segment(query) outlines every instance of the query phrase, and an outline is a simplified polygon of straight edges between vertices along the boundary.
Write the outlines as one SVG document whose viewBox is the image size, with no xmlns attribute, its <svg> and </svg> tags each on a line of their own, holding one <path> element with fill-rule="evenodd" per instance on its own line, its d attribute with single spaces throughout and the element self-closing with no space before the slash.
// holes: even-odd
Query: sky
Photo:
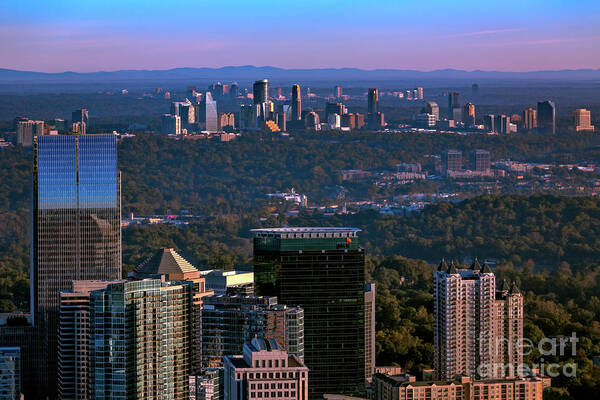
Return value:
<svg viewBox="0 0 600 400">
<path fill-rule="evenodd" d="M 234 65 L 273 66 L 287 68 L 353 67 L 367 69 L 379 68 L 429 70 L 452 68 L 470 70 L 522 71 L 591 68 L 600 68 L 600 1 L 596 0 L 369 0 L 244 0 L 77 0 L 0 0 L 0 68 L 50 72 L 74 71 L 83 72 L 129 69 L 167 69 L 181 67 L 218 67 Z"/>
</svg>

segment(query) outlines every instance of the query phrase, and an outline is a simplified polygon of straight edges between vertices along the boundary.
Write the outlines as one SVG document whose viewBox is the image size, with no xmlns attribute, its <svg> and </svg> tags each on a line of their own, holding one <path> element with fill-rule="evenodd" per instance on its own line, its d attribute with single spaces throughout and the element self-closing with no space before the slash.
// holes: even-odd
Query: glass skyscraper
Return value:
<svg viewBox="0 0 600 400">
<path fill-rule="evenodd" d="M 112 280 L 121 278 L 120 177 L 117 167 L 116 139 L 114 135 L 61 135 L 57 136 L 38 136 L 34 143 L 33 201 L 32 216 L 31 303 L 34 322 L 40 334 L 40 348 L 47 352 L 48 365 L 40 367 L 41 376 L 48 378 L 50 395 L 55 391 L 57 323 L 60 300 L 58 291 L 70 289 L 72 280 Z"/>
<path fill-rule="evenodd" d="M 339 393 L 349 395 L 364 395 L 365 383 L 365 315 L 364 282 L 365 254 L 358 242 L 358 228 L 274 228 L 254 230 L 254 260 L 255 290 L 258 295 L 277 296 L 278 301 L 289 306 L 298 306 L 304 308 L 304 361 L 309 370 L 309 386 L 310 398 L 322 398 L 323 393 Z"/>
</svg>

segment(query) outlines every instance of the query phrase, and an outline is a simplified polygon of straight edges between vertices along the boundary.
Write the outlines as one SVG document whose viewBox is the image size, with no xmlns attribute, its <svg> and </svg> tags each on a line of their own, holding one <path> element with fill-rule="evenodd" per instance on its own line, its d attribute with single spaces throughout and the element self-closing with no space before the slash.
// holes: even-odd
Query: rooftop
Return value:
<svg viewBox="0 0 600 400">
<path fill-rule="evenodd" d="M 157 251 L 153 256 L 149 258 L 137 267 L 134 272 L 139 275 L 145 275 L 183 273 L 195 272 L 198 271 L 196 268 L 181 256 L 172 248 L 165 248 Z"/>
</svg>

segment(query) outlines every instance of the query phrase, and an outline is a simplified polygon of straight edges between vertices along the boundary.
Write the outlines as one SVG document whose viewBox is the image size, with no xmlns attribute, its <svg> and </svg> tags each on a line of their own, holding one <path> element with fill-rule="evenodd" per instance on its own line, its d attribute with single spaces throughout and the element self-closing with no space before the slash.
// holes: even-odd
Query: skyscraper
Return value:
<svg viewBox="0 0 600 400">
<path fill-rule="evenodd" d="M 462 119 L 458 116 L 461 114 L 460 97 L 460 92 L 449 92 L 448 95 L 448 118 L 456 121 L 460 121 Z"/>
<path fill-rule="evenodd" d="M 537 125 L 538 131 L 542 133 L 554 135 L 556 132 L 555 104 L 551 101 L 546 101 L 542 102 L 538 102 L 537 107 Z"/>
<path fill-rule="evenodd" d="M 19 347 L 0 347 L 0 400 L 13 400 L 21 398 L 21 352 Z"/>
<path fill-rule="evenodd" d="M 24 147 L 33 147 L 33 141 L 35 136 L 42 136 L 44 132 L 44 121 L 37 121 L 27 120 L 25 121 L 18 121 L 16 130 L 17 136 L 17 144 L 18 144 Z"/>
<path fill-rule="evenodd" d="M 146 279 L 139 281 L 126 281 L 109 284 L 107 289 L 92 291 L 90 295 L 90 325 L 89 338 L 90 342 L 89 385 L 92 399 L 108 399 L 123 400 L 132 399 L 187 400 L 189 392 L 189 377 L 192 371 L 191 366 L 193 295 L 192 284 L 188 282 L 175 283 L 163 282 L 159 279 Z"/>
<path fill-rule="evenodd" d="M 304 313 L 301 307 L 290 307 L 278 303 L 276 297 L 218 295 L 205 297 L 201 320 L 202 332 L 201 336 L 202 344 L 201 348 L 202 368 L 221 366 L 222 356 L 239 354 L 242 350 L 244 342 L 256 337 L 263 338 L 275 338 L 286 351 L 297 356 L 301 361 L 304 357 Z"/>
<path fill-rule="evenodd" d="M 213 100 L 211 93 L 207 91 L 204 96 L 198 107 L 197 119 L 198 125 L 200 130 L 211 132 L 218 132 L 217 109 L 217 102 Z"/>
<path fill-rule="evenodd" d="M 269 82 L 267 79 L 263 79 L 254 82 L 253 87 L 253 98 L 254 104 L 259 104 L 266 103 L 269 98 Z"/>
<path fill-rule="evenodd" d="M 375 370 L 375 337 L 376 333 L 375 306 L 375 283 L 365 283 L 364 299 L 365 301 L 365 379 L 370 382 Z"/>
<path fill-rule="evenodd" d="M 493 114 L 488 114 L 483 117 L 484 123 L 485 128 L 490 132 L 497 132 L 497 127 L 495 122 L 496 118 Z"/>
<path fill-rule="evenodd" d="M 69 399 L 80 400 L 88 399 L 90 389 L 89 382 L 89 334 L 90 324 L 89 317 L 90 293 L 94 290 L 105 289 L 112 281 L 72 281 L 72 289 L 60 292 L 60 311 L 58 329 L 58 397 L 65 400 Z"/>
<path fill-rule="evenodd" d="M 370 118 L 375 115 L 378 111 L 378 89 L 376 88 L 369 88 L 368 91 L 368 117 Z"/>
<path fill-rule="evenodd" d="M 59 291 L 70 289 L 72 280 L 112 280 L 121 278 L 121 238 L 120 219 L 121 213 L 120 174 L 117 168 L 116 139 L 114 135 L 75 135 L 71 136 L 38 136 L 34 144 L 32 245 L 31 274 L 32 298 L 31 305 L 36 327 L 47 339 L 47 343 L 41 343 L 48 355 L 48 365 L 40 365 L 40 373 L 48 377 L 51 386 L 55 385 L 57 330 L 58 314 L 60 302 Z M 50 393 L 54 393 L 54 387 L 50 387 Z"/>
<path fill-rule="evenodd" d="M 80 128 L 79 133 L 84 134 L 86 134 L 89 126 L 88 119 L 89 121 L 89 114 L 87 109 L 79 109 L 77 110 L 72 112 L 72 123 L 74 124 L 78 123 Z"/>
<path fill-rule="evenodd" d="M 574 118 L 574 126 L 576 132 L 587 131 L 594 131 L 594 127 L 591 123 L 591 111 L 584 109 L 577 109 L 573 112 Z"/>
<path fill-rule="evenodd" d="M 463 110 L 462 117 L 463 123 L 467 126 L 474 126 L 475 124 L 475 106 L 474 104 L 470 102 L 465 105 Z"/>
<path fill-rule="evenodd" d="M 273 229 L 254 229 L 254 258 L 255 290 L 258 294 L 277 296 L 279 301 L 290 306 L 298 305 L 304 309 L 304 361 L 310 369 L 310 397 L 318 397 L 326 393 L 360 394 L 364 392 L 365 374 L 365 344 L 364 251 L 358 244 L 358 228 L 271 228 Z"/>
<path fill-rule="evenodd" d="M 442 153 L 442 165 L 445 172 L 450 171 L 458 171 L 462 170 L 462 152 L 457 150 L 447 150 Z"/>
<path fill-rule="evenodd" d="M 334 86 L 334 97 L 339 100 L 342 98 L 343 90 L 342 86 L 338 85 Z"/>
<path fill-rule="evenodd" d="M 170 134 L 181 135 L 181 119 L 179 115 L 163 114 L 161 118 L 161 133 L 166 134 Z"/>
<path fill-rule="evenodd" d="M 327 102 L 325 109 L 325 119 L 328 120 L 329 115 L 332 114 L 337 114 L 340 116 L 344 114 L 344 110 L 345 108 L 343 104 L 341 103 L 337 103 Z"/>
<path fill-rule="evenodd" d="M 473 150 L 471 153 L 471 158 L 470 162 L 471 162 L 470 168 L 472 171 L 485 172 L 490 170 L 490 152 L 485 150 Z"/>
<path fill-rule="evenodd" d="M 430 101 L 426 103 L 426 108 L 425 113 L 430 114 L 434 116 L 436 121 L 438 121 L 440 117 L 439 108 L 438 104 L 436 102 Z"/>
<path fill-rule="evenodd" d="M 301 120 L 301 91 L 299 85 L 296 84 L 292 86 L 291 111 L 291 120 L 296 121 Z"/>
<path fill-rule="evenodd" d="M 523 111 L 523 119 L 522 117 L 524 131 L 525 130 L 530 131 L 536 129 L 537 127 L 537 111 L 530 107 Z"/>
<path fill-rule="evenodd" d="M 462 267 L 451 263 L 449 267 L 445 261 L 441 262 L 435 274 L 434 283 L 434 344 L 435 348 L 434 367 L 439 379 L 452 379 L 457 375 L 466 375 L 474 379 L 516 376 L 520 372 L 513 367 L 522 363 L 522 353 L 518 351 L 519 341 L 522 337 L 522 297 L 516 288 L 497 291 L 494 273 L 486 263 L 481 267 L 476 259 L 470 267 Z"/>
</svg>

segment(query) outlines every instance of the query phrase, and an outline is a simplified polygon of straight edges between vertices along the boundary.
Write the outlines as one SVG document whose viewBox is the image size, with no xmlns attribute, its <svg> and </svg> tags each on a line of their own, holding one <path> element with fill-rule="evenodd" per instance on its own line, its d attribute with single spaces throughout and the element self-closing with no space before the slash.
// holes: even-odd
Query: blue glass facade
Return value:
<svg viewBox="0 0 600 400">
<path fill-rule="evenodd" d="M 35 323 L 40 329 L 43 348 L 47 350 L 48 365 L 47 376 L 50 382 L 55 382 L 57 321 L 60 300 L 59 291 L 70 289 L 72 280 L 112 280 L 121 278 L 120 179 L 117 163 L 116 139 L 113 135 L 37 136 L 34 145 L 33 208 L 32 233 L 32 265 L 31 272 L 32 294 L 32 309 Z M 49 392 L 53 393 L 52 383 Z"/>
</svg>

